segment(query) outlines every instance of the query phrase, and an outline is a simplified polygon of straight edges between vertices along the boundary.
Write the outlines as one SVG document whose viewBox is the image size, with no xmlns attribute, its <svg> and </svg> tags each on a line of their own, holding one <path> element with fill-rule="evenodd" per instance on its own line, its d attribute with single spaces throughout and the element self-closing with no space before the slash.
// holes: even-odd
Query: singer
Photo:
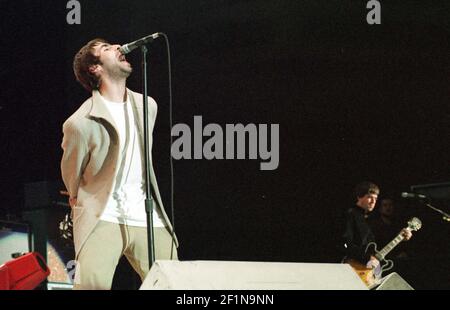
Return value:
<svg viewBox="0 0 450 310">
<path fill-rule="evenodd" d="M 143 96 L 126 88 L 126 82 L 132 71 L 132 67 L 120 50 L 120 45 L 113 45 L 102 39 L 94 39 L 81 48 L 74 58 L 73 67 L 76 78 L 84 88 L 92 94 L 63 125 L 63 132 L 61 169 L 63 181 L 70 195 L 69 202 L 72 212 L 76 258 L 77 262 L 73 289 L 111 289 L 113 276 L 119 260 L 123 254 L 143 280 L 149 270 L 146 228 L 146 216 L 144 204 L 145 194 L 145 182 L 143 164 Z M 151 183 L 154 202 L 153 216 L 155 247 L 155 259 L 160 260 L 177 259 L 177 251 L 178 241 L 172 237 L 172 226 L 163 206 L 152 164 L 151 171 Z M 149 97 L 149 144 L 151 149 L 153 130 L 157 113 L 156 101 Z"/>
</svg>

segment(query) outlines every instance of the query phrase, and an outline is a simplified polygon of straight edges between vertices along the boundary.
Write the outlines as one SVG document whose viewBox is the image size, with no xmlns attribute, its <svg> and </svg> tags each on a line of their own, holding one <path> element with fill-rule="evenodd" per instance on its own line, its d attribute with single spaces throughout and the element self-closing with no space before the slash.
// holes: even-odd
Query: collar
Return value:
<svg viewBox="0 0 450 310">
<path fill-rule="evenodd" d="M 361 214 L 362 216 L 366 218 L 370 217 L 370 213 L 372 212 L 367 212 L 362 208 L 355 204 L 354 206 L 354 210 L 355 209 L 357 213 Z"/>
<path fill-rule="evenodd" d="M 117 133 L 118 132 L 117 127 L 112 117 L 106 104 L 102 98 L 100 93 L 97 89 L 92 92 L 92 107 L 89 115 L 94 118 L 102 119 L 110 123 Z M 142 95 L 135 93 L 127 88 L 127 101 L 129 101 L 134 112 L 137 117 L 138 121 L 138 125 L 141 133 L 143 133 L 143 112 Z"/>
</svg>

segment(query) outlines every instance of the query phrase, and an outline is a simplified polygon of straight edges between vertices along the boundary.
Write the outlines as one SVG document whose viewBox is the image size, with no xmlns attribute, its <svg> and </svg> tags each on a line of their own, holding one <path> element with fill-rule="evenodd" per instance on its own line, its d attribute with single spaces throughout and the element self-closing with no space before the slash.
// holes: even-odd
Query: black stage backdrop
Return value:
<svg viewBox="0 0 450 310">
<path fill-rule="evenodd" d="M 23 205 L 23 184 L 42 180 L 59 181 L 61 124 L 89 96 L 74 79 L 71 67 L 73 56 L 79 48 L 92 38 L 99 37 L 121 44 L 158 31 L 166 32 L 171 42 L 173 73 L 174 122 L 193 125 L 193 115 L 202 115 L 204 124 L 280 124 L 279 168 L 272 171 L 259 171 L 260 160 L 181 160 L 175 162 L 175 210 L 177 233 L 181 241 L 180 258 L 184 260 L 200 259 L 299 262 L 338 262 L 340 257 L 337 246 L 342 228 L 341 214 L 352 204 L 351 193 L 354 185 L 363 180 L 371 180 L 380 185 L 383 195 L 398 198 L 401 191 L 409 190 L 409 185 L 445 182 L 450 180 L 449 152 L 450 96 L 449 92 L 450 28 L 450 5 L 448 1 L 382 1 L 382 25 L 367 25 L 367 1 L 333 0 L 283 1 L 180 1 L 127 1 L 121 0 L 81 1 L 81 25 L 68 25 L 66 21 L 66 1 L 21 1 L 0 2 L 1 21 L 0 164 L 0 203 L 2 215 L 19 213 Z M 399 266 L 399 271 L 416 288 L 449 288 L 449 227 L 435 213 L 415 204 L 397 201 L 398 212 L 402 220 L 414 214 L 424 220 L 424 228 L 405 246 L 411 258 Z M 170 143 L 167 66 L 164 41 L 159 39 L 150 46 L 150 94 L 159 104 L 159 113 L 154 135 L 154 163 L 164 201 L 169 209 L 170 187 L 169 160 Z M 140 53 L 136 51 L 128 57 L 135 70 L 129 81 L 129 88 L 140 92 Z"/>
</svg>

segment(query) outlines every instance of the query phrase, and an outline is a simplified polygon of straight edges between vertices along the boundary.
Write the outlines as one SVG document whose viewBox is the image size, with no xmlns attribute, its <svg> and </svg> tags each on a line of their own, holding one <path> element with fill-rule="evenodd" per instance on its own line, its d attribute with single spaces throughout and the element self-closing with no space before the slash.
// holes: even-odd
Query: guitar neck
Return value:
<svg viewBox="0 0 450 310">
<path fill-rule="evenodd" d="M 402 234 L 402 232 L 401 232 L 391 241 L 382 249 L 375 255 L 376 258 L 380 260 L 382 259 L 392 251 L 398 244 L 404 240 L 404 238 Z"/>
</svg>

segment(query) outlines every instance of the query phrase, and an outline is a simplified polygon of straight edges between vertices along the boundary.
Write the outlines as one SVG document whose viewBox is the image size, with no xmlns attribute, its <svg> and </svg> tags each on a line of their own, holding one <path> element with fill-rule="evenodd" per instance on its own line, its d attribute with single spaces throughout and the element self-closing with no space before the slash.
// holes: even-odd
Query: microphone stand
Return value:
<svg viewBox="0 0 450 310">
<path fill-rule="evenodd" d="M 148 50 L 146 46 L 142 44 L 141 48 L 142 54 L 142 84 L 143 92 L 144 130 L 144 158 L 145 184 L 146 194 L 145 205 L 145 209 L 147 216 L 147 233 L 148 249 L 149 271 L 155 261 L 154 239 L 153 218 L 153 200 L 151 192 L 151 182 L 150 171 L 151 167 L 150 156 L 150 150 L 148 142 L 149 129 L 148 110 L 148 100 L 147 77 L 147 54 Z"/>
<path fill-rule="evenodd" d="M 443 216 L 443 220 L 446 220 L 444 221 L 450 222 L 450 215 L 443 211 L 433 206 L 429 203 L 425 203 L 426 206 L 439 213 Z"/>
</svg>

